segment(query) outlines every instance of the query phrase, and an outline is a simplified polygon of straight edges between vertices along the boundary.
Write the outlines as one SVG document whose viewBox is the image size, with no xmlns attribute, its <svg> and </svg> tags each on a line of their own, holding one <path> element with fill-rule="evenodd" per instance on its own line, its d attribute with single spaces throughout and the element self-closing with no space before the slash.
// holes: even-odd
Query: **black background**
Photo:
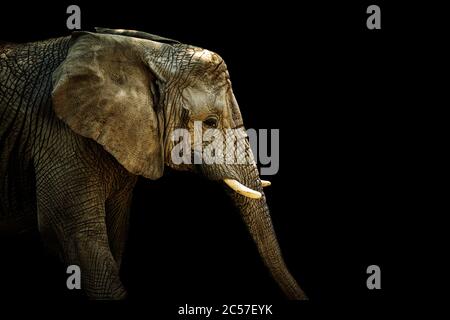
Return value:
<svg viewBox="0 0 450 320">
<path fill-rule="evenodd" d="M 141 30 L 209 49 L 220 54 L 227 63 L 234 89 L 247 128 L 280 128 L 280 170 L 276 176 L 266 177 L 273 183 L 266 193 L 280 244 L 288 267 L 310 297 L 310 303 L 287 303 L 263 265 L 237 211 L 232 207 L 220 186 L 191 174 L 168 171 L 159 181 L 140 180 L 135 191 L 129 240 L 121 273 L 130 296 L 125 306 L 141 302 L 151 310 L 158 309 L 168 316 L 175 316 L 177 306 L 187 303 L 203 304 L 242 303 L 276 303 L 278 314 L 297 313 L 312 306 L 322 309 L 339 306 L 364 306 L 372 310 L 380 310 L 400 293 L 399 261 L 408 249 L 401 236 L 407 211 L 404 204 L 411 200 L 404 187 L 408 182 L 409 163 L 403 155 L 412 134 L 407 128 L 410 110 L 402 100 L 402 86 L 411 73 L 411 56 L 406 49 L 412 37 L 419 36 L 420 30 L 407 22 L 411 17 L 407 6 L 395 6 L 382 2 L 316 2 L 312 4 L 280 2 L 263 3 L 193 2 L 163 4 L 152 1 L 91 4 L 86 1 L 77 1 L 81 8 L 82 30 L 92 30 L 95 26 Z M 79 293 L 69 292 L 65 287 L 66 274 L 58 260 L 45 254 L 37 233 L 1 238 L 0 291 L 4 301 L 76 301 L 82 306 L 89 305 Z M 32 4 L 17 3 L 1 4 L 0 39 L 13 42 L 31 41 L 71 34 L 66 28 L 66 3 L 45 4 L 41 2 Z M 366 267 L 372 264 L 380 265 L 382 272 L 382 290 L 369 291 L 366 287 Z M 371 4 L 379 4 L 382 12 L 382 30 L 366 30 L 366 7 Z"/>
</svg>

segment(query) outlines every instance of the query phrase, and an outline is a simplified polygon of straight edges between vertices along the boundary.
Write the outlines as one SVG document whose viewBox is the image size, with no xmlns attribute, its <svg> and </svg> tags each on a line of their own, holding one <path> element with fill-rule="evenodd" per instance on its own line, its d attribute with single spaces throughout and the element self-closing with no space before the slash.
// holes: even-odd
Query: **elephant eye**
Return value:
<svg viewBox="0 0 450 320">
<path fill-rule="evenodd" d="M 210 117 L 205 120 L 204 119 L 204 124 L 209 127 L 212 128 L 217 128 L 218 124 L 218 119 L 215 117 Z"/>
</svg>

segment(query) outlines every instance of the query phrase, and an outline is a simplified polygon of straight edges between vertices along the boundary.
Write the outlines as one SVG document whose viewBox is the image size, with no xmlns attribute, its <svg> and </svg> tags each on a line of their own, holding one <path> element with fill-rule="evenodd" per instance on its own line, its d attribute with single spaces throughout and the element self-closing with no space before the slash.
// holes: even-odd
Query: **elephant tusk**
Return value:
<svg viewBox="0 0 450 320">
<path fill-rule="evenodd" d="M 242 184 L 236 180 L 232 179 L 224 179 L 224 182 L 232 189 L 238 193 L 249 198 L 256 199 L 262 198 L 262 194 L 259 192 L 249 188 Z"/>
<path fill-rule="evenodd" d="M 266 187 L 271 186 L 271 182 L 267 180 L 261 180 L 262 187 Z"/>
</svg>

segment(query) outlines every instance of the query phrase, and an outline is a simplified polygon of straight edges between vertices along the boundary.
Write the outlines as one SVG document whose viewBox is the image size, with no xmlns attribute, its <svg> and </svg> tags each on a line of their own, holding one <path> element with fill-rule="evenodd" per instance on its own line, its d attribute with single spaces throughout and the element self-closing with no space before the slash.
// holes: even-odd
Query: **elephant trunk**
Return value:
<svg viewBox="0 0 450 320">
<path fill-rule="evenodd" d="M 259 253 L 272 275 L 288 298 L 294 300 L 307 300 L 307 297 L 288 270 L 284 262 L 272 223 L 268 208 L 262 188 L 262 184 L 256 166 L 250 165 L 243 167 L 240 171 L 240 182 L 246 186 L 262 194 L 259 199 L 255 198 L 250 198 L 244 195 L 231 191 L 231 196 L 236 205 L 239 209 L 243 219 L 253 239 L 257 246 Z"/>
</svg>

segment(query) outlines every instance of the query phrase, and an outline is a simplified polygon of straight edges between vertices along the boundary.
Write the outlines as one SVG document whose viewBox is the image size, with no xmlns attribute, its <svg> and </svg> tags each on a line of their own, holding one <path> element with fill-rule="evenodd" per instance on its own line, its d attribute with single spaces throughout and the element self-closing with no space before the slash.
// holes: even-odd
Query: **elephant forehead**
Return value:
<svg viewBox="0 0 450 320">
<path fill-rule="evenodd" d="M 204 84 L 199 84 L 192 87 L 188 87 L 183 90 L 183 97 L 187 106 L 195 114 L 201 113 L 220 112 L 223 110 L 226 105 L 225 96 L 225 90 L 220 90 L 218 91 L 211 88 Z"/>
<path fill-rule="evenodd" d="M 193 73 L 203 81 L 214 82 L 222 82 L 227 79 L 228 75 L 227 69 L 226 65 L 224 61 L 218 54 L 208 50 L 195 47 L 188 49 L 189 54 L 189 58 L 187 62 L 190 65 L 194 72 Z"/>
<path fill-rule="evenodd" d="M 193 58 L 198 61 L 202 63 L 209 64 L 217 65 L 223 62 L 223 59 L 217 54 L 213 52 L 206 49 L 196 48 L 193 53 Z"/>
</svg>

